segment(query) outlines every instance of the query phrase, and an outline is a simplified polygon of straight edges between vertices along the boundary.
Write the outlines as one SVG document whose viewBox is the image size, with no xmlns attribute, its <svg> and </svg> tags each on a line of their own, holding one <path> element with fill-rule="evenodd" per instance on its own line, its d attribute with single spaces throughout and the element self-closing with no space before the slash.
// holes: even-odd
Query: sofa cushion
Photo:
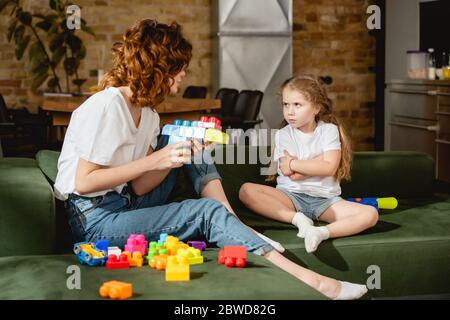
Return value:
<svg viewBox="0 0 450 320">
<path fill-rule="evenodd" d="M 0 256 L 7 256 L 33 254 L 48 254 L 54 252 L 55 226 L 54 199 L 52 190 L 34 159 L 18 158 L 0 158 Z"/>
</svg>

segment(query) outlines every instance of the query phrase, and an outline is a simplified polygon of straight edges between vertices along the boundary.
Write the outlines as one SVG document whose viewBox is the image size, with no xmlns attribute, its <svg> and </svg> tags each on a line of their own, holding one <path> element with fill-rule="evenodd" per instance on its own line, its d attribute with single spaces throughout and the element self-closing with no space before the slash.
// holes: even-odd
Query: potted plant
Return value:
<svg viewBox="0 0 450 320">
<path fill-rule="evenodd" d="M 61 62 L 63 67 L 66 88 L 66 92 L 71 92 L 71 84 L 76 85 L 78 93 L 81 93 L 81 86 L 88 79 L 80 79 L 78 72 L 79 65 L 86 55 L 86 49 L 81 38 L 77 37 L 77 28 L 68 28 L 66 8 L 74 3 L 64 0 L 49 0 L 47 12 L 41 13 L 32 13 L 25 10 L 18 0 L 0 0 L 0 12 L 11 8 L 10 16 L 13 17 L 9 25 L 7 36 L 9 43 L 14 39 L 16 59 L 22 60 L 28 50 L 28 56 L 31 67 L 32 79 L 31 89 L 35 91 L 46 82 L 47 88 L 50 92 L 62 92 L 61 79 L 56 71 Z M 80 30 L 94 36 L 96 36 L 84 19 L 80 19 Z"/>
</svg>

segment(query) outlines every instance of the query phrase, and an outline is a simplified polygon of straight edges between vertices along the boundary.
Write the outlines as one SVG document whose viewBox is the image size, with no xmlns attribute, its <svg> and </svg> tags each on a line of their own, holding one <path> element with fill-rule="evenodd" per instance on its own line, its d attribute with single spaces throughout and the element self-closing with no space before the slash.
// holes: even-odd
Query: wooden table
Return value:
<svg viewBox="0 0 450 320">
<path fill-rule="evenodd" d="M 200 116 L 204 114 L 204 111 L 210 112 L 212 110 L 221 108 L 221 101 L 217 99 L 194 99 L 169 97 L 154 109 L 159 113 L 161 121 L 161 126 L 165 124 L 172 123 L 174 119 L 191 120 L 198 120 Z M 41 108 L 52 116 L 52 122 L 53 126 L 67 126 L 72 112 L 82 104 L 88 97 L 43 97 L 41 104 Z"/>
</svg>

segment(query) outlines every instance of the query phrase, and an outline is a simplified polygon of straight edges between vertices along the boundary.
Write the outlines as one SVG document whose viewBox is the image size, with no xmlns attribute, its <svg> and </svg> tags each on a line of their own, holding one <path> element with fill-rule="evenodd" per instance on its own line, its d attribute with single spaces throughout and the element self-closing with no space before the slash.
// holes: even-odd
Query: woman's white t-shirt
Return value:
<svg viewBox="0 0 450 320">
<path fill-rule="evenodd" d="M 58 172 L 55 183 L 55 196 L 61 200 L 66 200 L 70 193 L 78 194 L 75 189 L 75 178 L 78 161 L 80 158 L 96 164 L 108 167 L 114 167 L 122 165 L 146 156 L 150 146 L 155 149 L 160 130 L 159 125 L 159 115 L 149 107 L 142 108 L 140 123 L 137 128 L 126 102 L 118 88 L 110 87 L 95 94 L 89 98 L 80 106 L 72 114 L 58 162 Z M 113 190 L 120 193 L 125 184 L 121 184 L 112 189 L 105 190 L 83 195 L 89 197 L 101 195 Z"/>
<path fill-rule="evenodd" d="M 287 150 L 289 154 L 295 156 L 300 160 L 308 160 L 318 156 L 329 150 L 340 150 L 341 146 L 338 127 L 336 125 L 319 121 L 315 130 L 311 133 L 304 133 L 300 130 L 296 129 L 289 125 L 277 131 L 275 138 L 274 161 L 278 161 L 280 157 L 284 156 L 283 150 Z M 277 178 L 277 188 L 283 189 L 291 192 L 302 193 L 317 197 L 330 198 L 341 194 L 341 189 L 339 184 L 335 178 L 331 176 L 326 177 L 318 176 L 296 181 L 291 180 L 288 176 L 284 176 L 277 165 L 277 171 L 279 175 Z"/>
</svg>

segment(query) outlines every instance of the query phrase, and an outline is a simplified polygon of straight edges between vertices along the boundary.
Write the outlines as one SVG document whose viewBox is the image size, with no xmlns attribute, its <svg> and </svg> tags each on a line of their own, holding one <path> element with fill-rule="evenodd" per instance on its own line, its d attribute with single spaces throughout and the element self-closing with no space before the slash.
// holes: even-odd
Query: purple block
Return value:
<svg viewBox="0 0 450 320">
<path fill-rule="evenodd" d="M 206 247 L 206 243 L 202 241 L 188 241 L 187 244 L 192 247 L 201 250 L 199 251 L 204 251 Z"/>
</svg>

